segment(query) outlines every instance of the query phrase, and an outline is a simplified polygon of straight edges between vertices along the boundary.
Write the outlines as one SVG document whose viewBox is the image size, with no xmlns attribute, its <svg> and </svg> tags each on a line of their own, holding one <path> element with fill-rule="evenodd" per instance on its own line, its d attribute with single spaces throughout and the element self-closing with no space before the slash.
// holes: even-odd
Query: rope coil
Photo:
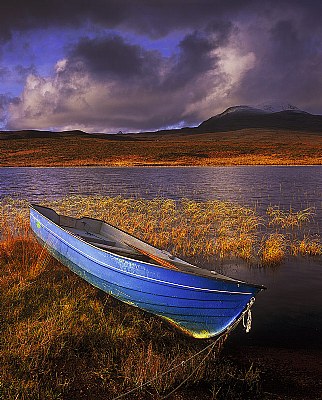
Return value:
<svg viewBox="0 0 322 400">
<path fill-rule="evenodd" d="M 248 333 L 250 332 L 252 325 L 252 316 L 251 307 L 255 301 L 255 298 L 252 298 L 251 301 L 250 301 L 245 313 L 243 313 L 243 327 L 245 328 L 245 332 Z M 247 319 L 245 323 L 245 317 L 247 313 Z"/>
</svg>

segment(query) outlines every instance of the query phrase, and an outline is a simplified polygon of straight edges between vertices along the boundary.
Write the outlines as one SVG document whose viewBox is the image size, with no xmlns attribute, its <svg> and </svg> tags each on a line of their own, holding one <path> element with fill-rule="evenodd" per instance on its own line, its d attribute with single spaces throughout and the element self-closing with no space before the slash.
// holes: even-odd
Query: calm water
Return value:
<svg viewBox="0 0 322 400">
<path fill-rule="evenodd" d="M 234 201 L 244 205 L 256 206 L 261 213 L 271 204 L 287 209 L 291 207 L 296 210 L 308 207 L 316 207 L 316 221 L 312 226 L 312 231 L 319 232 L 322 222 L 322 166 L 309 166 L 307 167 L 235 167 L 223 168 L 217 167 L 177 168 L 0 168 L 0 198 L 7 196 L 23 198 L 40 203 L 44 199 L 56 199 L 68 194 L 122 196 L 131 197 L 141 196 L 149 199 L 158 196 L 176 199 L 184 197 L 197 200 L 217 199 Z M 223 272 L 238 278 L 266 285 L 269 289 L 258 296 L 254 308 L 254 316 L 253 329 L 249 335 L 242 334 L 238 331 L 235 335 L 241 342 L 266 346 L 301 347 L 322 348 L 322 263 L 320 259 L 308 261 L 302 260 L 288 260 L 283 266 L 272 269 L 250 268 L 240 265 L 221 266 Z"/>
<path fill-rule="evenodd" d="M 0 168 L 0 197 L 9 196 L 22 196 L 32 201 L 39 201 L 43 198 L 58 198 L 67 194 L 96 194 L 152 197 L 159 196 L 174 198 L 186 197 L 200 200 L 215 199 L 221 199 L 237 201 L 242 203 L 266 205 L 271 203 L 275 205 L 300 207 L 315 206 L 321 209 L 322 201 L 321 197 L 322 189 L 322 167 L 318 166 L 300 167 L 203 167 L 187 168 L 183 167 L 155 168 L 13 168 Z"/>
<path fill-rule="evenodd" d="M 309 260 L 301 259 L 293 259 L 280 266 L 272 269 L 254 268 L 244 267 L 240 265 L 223 267 L 222 271 L 228 275 L 244 280 L 265 285 L 268 289 L 256 297 L 256 301 L 252 309 L 253 322 L 251 331 L 248 335 L 243 332 L 240 324 L 237 331 L 234 335 L 233 341 L 249 345 L 287 348 L 322 349 L 322 259 Z"/>
</svg>

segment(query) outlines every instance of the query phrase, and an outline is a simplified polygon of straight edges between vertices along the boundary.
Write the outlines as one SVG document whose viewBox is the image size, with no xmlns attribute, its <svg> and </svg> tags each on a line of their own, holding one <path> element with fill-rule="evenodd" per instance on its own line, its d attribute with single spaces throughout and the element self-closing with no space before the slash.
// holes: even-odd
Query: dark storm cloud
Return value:
<svg viewBox="0 0 322 400">
<path fill-rule="evenodd" d="M 305 22 L 300 18 L 296 20 L 282 19 L 275 22 L 268 31 L 266 46 L 255 47 L 257 63 L 254 68 L 248 71 L 240 82 L 236 92 L 238 97 L 243 98 L 246 103 L 259 103 L 261 99 L 278 99 L 291 102 L 310 112 L 321 113 L 322 107 L 322 98 L 321 94 L 322 88 L 322 36 L 319 37 L 317 30 L 306 29 Z"/>
<path fill-rule="evenodd" d="M 206 73 L 211 70 L 215 70 L 219 59 L 214 54 L 214 50 L 223 45 L 226 44 L 232 29 L 232 24 L 227 22 L 219 21 L 214 21 L 203 31 L 195 31 L 192 33 L 185 36 L 179 45 L 179 52 L 175 63 L 168 75 L 164 86 L 173 89 L 184 86 L 189 82 Z"/>
<path fill-rule="evenodd" d="M 153 79 L 155 88 L 160 84 L 165 91 L 168 87 L 172 90 L 185 85 L 193 79 L 214 68 L 215 57 L 211 53 L 217 48 L 227 43 L 228 39 L 233 27 L 230 22 L 216 20 L 206 26 L 205 30 L 195 31 L 184 36 L 178 46 L 178 51 L 169 62 L 164 59 L 158 51 L 148 51 L 141 46 L 128 43 L 120 35 L 113 35 L 94 39 L 82 38 L 69 53 L 69 69 L 82 67 L 92 74 L 101 79 L 115 78 L 126 79 L 142 79 L 146 80 L 149 76 Z M 158 77 L 159 71 L 164 66 L 167 72 L 161 81 Z"/>
<path fill-rule="evenodd" d="M 31 0 L 27 1 L 23 0 L 5 0 L 1 2 L 0 29 L 0 34 L 3 39 L 7 40 L 11 38 L 12 32 L 38 28 L 43 28 L 55 26 L 61 27 L 65 26 L 74 27 L 85 23 L 90 20 L 94 22 L 102 20 L 107 25 L 112 27 L 119 23 L 124 17 L 122 9 L 122 4 L 116 0 L 95 0 L 91 1 L 83 0 Z"/>
<path fill-rule="evenodd" d="M 177 29 L 196 29 L 214 18 L 220 18 L 225 15 L 233 15 L 240 10 L 256 2 L 255 0 L 245 0 L 241 2 L 237 0 L 218 1 L 210 0 L 200 0 L 196 1 L 178 0 L 95 0 L 90 1 L 86 0 L 3 0 L 1 4 L 0 27 L 0 38 L 9 40 L 13 31 L 21 31 L 29 29 L 50 27 L 55 26 L 61 27 L 65 26 L 74 27 L 83 25 L 88 22 L 108 28 L 122 27 L 130 29 L 138 33 L 147 34 L 156 38 Z"/>
<path fill-rule="evenodd" d="M 180 50 L 175 63 L 172 69 L 168 74 L 164 84 L 164 88 L 175 89 L 184 86 L 192 79 L 209 70 L 212 65 L 212 61 L 210 55 L 212 48 L 210 40 L 197 32 L 195 32 L 186 36 L 181 42 L 179 46 Z"/>
<path fill-rule="evenodd" d="M 272 58 L 275 64 L 276 63 L 287 65 L 297 60 L 300 54 L 302 54 L 303 48 L 302 50 L 303 43 L 301 43 L 297 30 L 292 21 L 288 20 L 281 20 L 276 23 L 270 30 L 271 37 L 271 41 L 273 44 Z"/>
<path fill-rule="evenodd" d="M 85 66 L 86 70 L 90 72 L 97 77 L 103 79 L 107 79 L 110 77 L 118 77 L 121 79 L 130 79 L 145 76 L 152 73 L 155 68 L 159 58 L 156 52 L 147 51 L 140 46 L 126 43 L 122 37 L 115 35 L 102 38 L 96 39 L 82 38 L 70 54 L 70 63 L 77 67 L 80 61 Z"/>
<path fill-rule="evenodd" d="M 162 56 L 160 52 L 146 50 L 142 46 L 130 44 L 118 35 L 102 37 L 95 39 L 83 38 L 71 48 L 66 58 L 57 62 L 55 76 L 46 78 L 32 74 L 28 76 L 22 98 L 22 102 L 15 107 L 11 107 L 12 117 L 7 126 L 12 129 L 19 129 L 21 125 L 29 127 L 37 125 L 42 129 L 46 126 L 77 125 L 86 130 L 120 129 L 127 130 L 156 129 L 177 124 L 184 121 L 188 123 L 196 122 L 196 114 L 193 107 L 187 111 L 187 107 L 201 100 L 213 85 L 208 82 L 208 73 L 216 71 L 218 58 L 213 53 L 221 44 L 226 42 L 231 30 L 229 26 L 218 22 L 205 30 L 187 34 L 179 44 L 177 54 L 170 57 Z"/>
<path fill-rule="evenodd" d="M 18 76 L 27 76 L 20 103 L 10 107 L 12 127 L 80 126 L 84 130 L 116 129 L 129 130 L 154 129 L 184 123 L 191 125 L 222 111 L 227 107 L 237 104 L 258 104 L 273 98 L 288 101 L 308 111 L 322 112 L 322 27 L 320 20 L 322 1 L 281 0 L 277 2 L 272 0 L 226 0 L 55 0 L 6 1 L 1 4 L 0 25 L 0 39 L 9 40 L 13 33 L 42 28 L 48 28 L 48 38 L 58 29 L 73 28 L 72 39 L 63 40 L 65 47 L 51 63 L 56 68 L 41 75 L 35 70 L 16 71 Z M 166 52 L 148 49 L 161 47 L 165 43 L 170 43 Z M 113 29 L 112 34 L 103 28 Z M 14 38 L 21 37 L 16 33 Z"/>
<path fill-rule="evenodd" d="M 122 113 L 115 108 L 115 114 L 120 116 L 117 122 L 119 124 L 132 120 L 130 124 L 134 129 L 142 128 L 156 129 L 161 126 L 174 124 L 183 119 L 188 123 L 197 121 L 196 115 L 191 111 L 188 116 L 184 111 L 187 105 L 186 100 L 197 102 L 201 100 L 209 90 L 212 85 L 208 82 L 207 75 L 210 71 L 214 75 L 218 67 L 217 63 L 219 59 L 213 52 L 227 42 L 233 26 L 229 23 L 220 21 L 215 21 L 203 31 L 195 31 L 186 35 L 178 45 L 178 52 L 170 58 L 163 57 L 156 51 L 147 51 L 141 46 L 129 44 L 120 37 L 115 35 L 97 39 L 82 38 L 70 52 L 67 65 L 61 76 L 66 82 L 71 81 L 70 76 L 77 72 L 82 72 L 104 84 L 113 84 L 113 96 L 117 99 L 122 92 L 131 98 L 134 104 L 128 104 Z M 147 116 L 145 102 L 149 102 L 149 107 L 155 107 L 156 112 L 151 110 Z M 109 115 L 115 106 L 108 103 Z M 164 107 L 163 102 L 167 103 L 170 107 Z M 167 108 L 167 115 L 161 110 Z M 144 122 L 139 116 L 144 114 Z M 221 75 L 218 70 L 218 80 Z"/>
</svg>

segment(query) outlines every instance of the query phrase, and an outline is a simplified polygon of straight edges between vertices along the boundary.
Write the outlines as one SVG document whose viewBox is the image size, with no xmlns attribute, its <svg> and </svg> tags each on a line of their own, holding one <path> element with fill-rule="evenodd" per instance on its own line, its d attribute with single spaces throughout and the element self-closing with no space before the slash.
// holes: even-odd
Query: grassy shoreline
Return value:
<svg viewBox="0 0 322 400">
<path fill-rule="evenodd" d="M 44 204 L 63 214 L 79 217 L 85 215 L 104 220 L 146 241 L 159 248 L 163 248 L 180 257 L 184 257 L 193 262 L 218 262 L 229 259 L 235 259 L 251 264 L 268 266 L 282 263 L 285 258 L 291 256 L 322 256 L 322 240 L 319 235 L 311 233 L 310 223 L 314 221 L 315 212 L 313 208 L 298 210 L 288 209 L 284 210 L 277 206 L 271 206 L 267 208 L 265 215 L 259 215 L 255 207 L 246 207 L 233 202 L 216 200 L 198 201 L 183 198 L 177 201 L 164 198 L 156 198 L 149 200 L 142 198 L 107 197 L 98 195 L 94 196 L 65 196 L 58 200 L 45 201 Z M 15 200 L 11 198 L 0 199 L 0 224 L 9 226 L 17 218 L 21 221 L 28 221 L 28 202 L 23 200 Z"/>
<path fill-rule="evenodd" d="M 82 165 L 72 166 L 67 165 L 49 166 L 46 165 L 42 166 L 0 166 L 0 168 L 12 169 L 17 168 L 40 168 L 44 169 L 65 168 L 71 168 L 75 169 L 80 168 L 80 169 L 103 168 L 125 168 L 123 169 L 132 168 L 190 168 L 196 168 L 194 169 L 203 168 L 211 168 L 218 167 L 231 168 L 242 167 L 240 168 L 249 167 L 310 167 L 321 166 L 322 164 L 256 164 L 252 165 L 248 164 L 243 164 L 235 165 L 237 164 L 221 165 L 168 165 L 148 164 L 150 165 L 144 165 L 89 165 Z"/>
<path fill-rule="evenodd" d="M 209 340 L 201 341 L 187 337 L 165 322 L 140 310 L 122 303 L 91 286 L 52 258 L 37 242 L 30 231 L 26 211 L 20 208 L 27 203 L 7 199 L 1 204 L 0 277 L 0 332 L 0 398 L 8 400 L 19 399 L 111 399 L 134 388 L 151 382 L 126 398 L 147 399 L 160 399 L 185 382 L 170 398 L 175 399 L 199 399 L 201 394 L 204 399 L 230 399 L 255 398 L 259 391 L 259 372 L 249 362 L 247 366 L 239 366 L 226 358 L 220 356 L 222 341 L 206 358 L 207 352 L 198 353 L 213 342 Z M 69 200 L 68 205 L 71 212 L 75 204 Z M 60 205 L 66 209 L 66 203 Z"/>
<path fill-rule="evenodd" d="M 28 202 L 7 198 L 0 201 L 0 399 L 93 399 L 111 399 L 151 380 L 149 384 L 128 397 L 140 400 L 161 399 L 184 382 L 169 398 L 174 400 L 193 399 L 252 399 L 265 398 L 262 387 L 262 372 L 249 361 L 243 358 L 240 363 L 221 354 L 221 344 L 205 359 L 206 352 L 193 357 L 211 343 L 211 340 L 201 341 L 187 337 L 165 322 L 138 309 L 119 302 L 88 284 L 52 258 L 36 241 L 29 229 Z M 47 204 L 60 212 L 75 216 L 88 215 L 106 220 L 156 245 L 193 260 L 238 257 L 248 262 L 264 262 L 263 254 L 271 244 L 272 253 L 265 256 L 267 269 L 281 262 L 296 249 L 298 255 L 321 254 L 321 241 L 316 237 L 300 250 L 306 233 L 306 225 L 314 216 L 312 210 L 284 211 L 275 207 L 269 208 L 265 222 L 252 209 L 221 201 L 199 202 L 183 199 L 178 202 L 168 199 L 137 199 L 70 196 Z M 263 222 L 272 230 L 270 234 L 261 230 Z M 180 367 L 162 376 L 176 364 Z"/>
</svg>

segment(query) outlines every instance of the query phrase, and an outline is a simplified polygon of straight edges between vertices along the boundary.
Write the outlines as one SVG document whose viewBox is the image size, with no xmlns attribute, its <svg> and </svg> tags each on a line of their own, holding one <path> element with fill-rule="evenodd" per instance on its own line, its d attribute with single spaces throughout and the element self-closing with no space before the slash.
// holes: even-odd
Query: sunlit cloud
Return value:
<svg viewBox="0 0 322 400">
<path fill-rule="evenodd" d="M 25 2 L 18 0 L 19 7 L 12 8 L 9 3 L 0 17 L 0 39 L 3 45 L 0 55 L 1 124 L 8 129 L 81 129 L 91 132 L 107 132 L 153 130 L 171 126 L 195 125 L 232 105 L 245 104 L 255 105 L 275 99 L 289 102 L 307 111 L 321 113 L 322 106 L 322 28 L 317 16 L 322 9 L 321 2 L 310 0 L 306 2 L 283 0 L 277 3 L 270 0 L 259 3 L 254 0 L 221 2 L 209 0 L 187 2 L 183 0 L 147 2 L 143 0 L 135 2 L 125 0 L 102 2 L 95 0 L 89 4 L 71 0 L 67 5 L 59 1 L 45 6 L 38 2 Z"/>
</svg>

